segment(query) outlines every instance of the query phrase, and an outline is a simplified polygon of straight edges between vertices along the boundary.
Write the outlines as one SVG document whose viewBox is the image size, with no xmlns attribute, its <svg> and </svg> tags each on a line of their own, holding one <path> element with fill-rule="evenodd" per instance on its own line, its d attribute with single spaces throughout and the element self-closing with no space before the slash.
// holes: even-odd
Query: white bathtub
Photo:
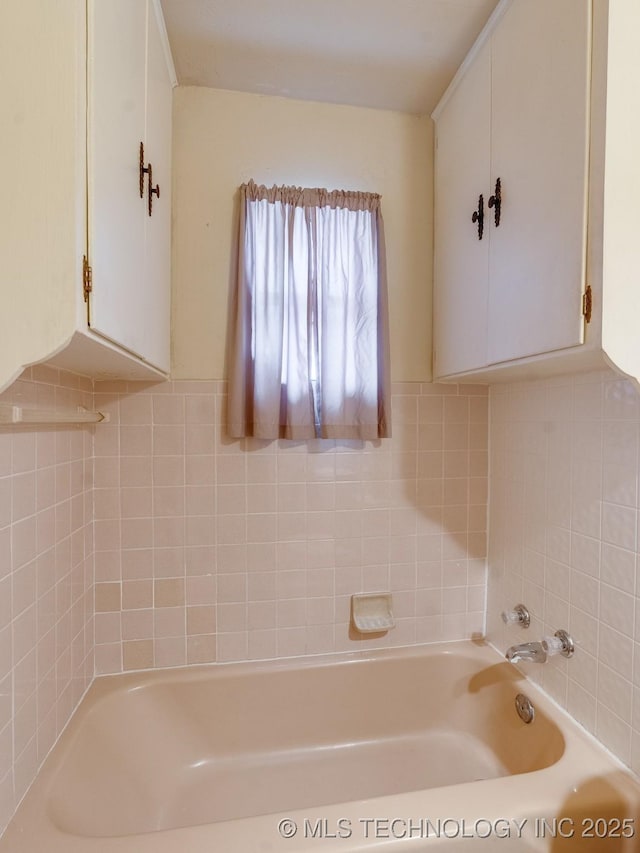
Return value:
<svg viewBox="0 0 640 853">
<path fill-rule="evenodd" d="M 640 851 L 640 789 L 635 779 L 487 645 L 462 642 L 367 653 L 251 664 L 220 665 L 97 678 L 0 842 L 1 853 L 244 853 L 249 851 L 368 850 L 372 849 L 513 851 L 544 850 Z M 514 700 L 519 691 L 528 695 L 537 710 L 533 724 L 525 725 L 515 711 Z"/>
</svg>

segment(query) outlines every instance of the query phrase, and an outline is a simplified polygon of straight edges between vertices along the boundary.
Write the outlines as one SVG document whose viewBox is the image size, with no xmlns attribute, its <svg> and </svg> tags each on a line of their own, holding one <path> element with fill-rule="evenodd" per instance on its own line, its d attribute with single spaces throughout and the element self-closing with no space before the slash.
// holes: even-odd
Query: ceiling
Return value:
<svg viewBox="0 0 640 853">
<path fill-rule="evenodd" d="M 180 84 L 202 86 L 421 114 L 431 112 L 498 0 L 161 0 L 178 77 Z"/>
</svg>

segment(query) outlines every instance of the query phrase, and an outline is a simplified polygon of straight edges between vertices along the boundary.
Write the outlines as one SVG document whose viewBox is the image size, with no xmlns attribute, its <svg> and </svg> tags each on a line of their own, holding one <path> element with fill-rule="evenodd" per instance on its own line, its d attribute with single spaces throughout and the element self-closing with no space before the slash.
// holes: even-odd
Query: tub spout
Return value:
<svg viewBox="0 0 640 853">
<path fill-rule="evenodd" d="M 514 664 L 523 661 L 527 661 L 545 664 L 549 657 L 559 654 L 569 659 L 574 654 L 575 646 L 573 639 L 565 630 L 560 629 L 552 636 L 544 636 L 541 642 L 531 642 L 514 645 L 509 648 L 506 653 L 506 659 Z"/>
<path fill-rule="evenodd" d="M 539 663 L 546 663 L 548 655 L 544 643 L 540 642 L 529 642 L 511 646 L 506 653 L 506 658 L 509 662 L 516 663 L 523 661 L 529 661 Z"/>
</svg>

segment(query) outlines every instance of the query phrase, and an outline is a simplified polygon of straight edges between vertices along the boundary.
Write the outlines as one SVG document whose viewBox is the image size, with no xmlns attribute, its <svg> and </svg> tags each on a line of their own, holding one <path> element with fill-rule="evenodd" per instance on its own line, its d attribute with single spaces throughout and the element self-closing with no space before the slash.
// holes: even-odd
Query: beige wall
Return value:
<svg viewBox="0 0 640 853">
<path fill-rule="evenodd" d="M 397 381 L 428 381 L 431 377 L 432 204 L 432 134 L 430 118 L 390 112 L 193 87 L 180 87 L 174 94 L 174 162 L 172 368 L 175 378 L 218 379 L 224 376 L 227 311 L 235 195 L 239 185 L 251 178 L 268 185 L 275 183 L 381 192 L 387 243 L 391 333 L 392 378 Z"/>
</svg>

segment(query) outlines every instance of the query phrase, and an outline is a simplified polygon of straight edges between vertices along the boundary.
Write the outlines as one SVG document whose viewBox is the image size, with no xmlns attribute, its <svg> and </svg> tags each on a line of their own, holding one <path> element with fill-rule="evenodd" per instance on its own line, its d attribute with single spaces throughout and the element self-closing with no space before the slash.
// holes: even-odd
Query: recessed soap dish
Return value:
<svg viewBox="0 0 640 853">
<path fill-rule="evenodd" d="M 351 598 L 351 613 L 353 625 L 357 631 L 364 634 L 385 632 L 395 627 L 395 621 L 392 610 L 392 598 L 391 593 L 369 593 L 367 594 L 354 594 Z"/>
</svg>

